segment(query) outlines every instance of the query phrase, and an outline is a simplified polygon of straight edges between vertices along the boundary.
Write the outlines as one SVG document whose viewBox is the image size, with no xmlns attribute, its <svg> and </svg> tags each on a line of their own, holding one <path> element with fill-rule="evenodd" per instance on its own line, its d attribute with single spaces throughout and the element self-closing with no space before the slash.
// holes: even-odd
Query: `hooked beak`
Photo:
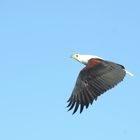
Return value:
<svg viewBox="0 0 140 140">
<path fill-rule="evenodd" d="M 69 57 L 75 59 L 76 59 L 76 55 L 74 54 Z"/>
</svg>

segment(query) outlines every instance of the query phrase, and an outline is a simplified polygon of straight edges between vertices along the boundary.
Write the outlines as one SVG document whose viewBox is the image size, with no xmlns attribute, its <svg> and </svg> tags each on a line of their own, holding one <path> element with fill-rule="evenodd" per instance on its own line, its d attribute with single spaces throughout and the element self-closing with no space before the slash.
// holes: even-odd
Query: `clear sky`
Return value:
<svg viewBox="0 0 140 140">
<path fill-rule="evenodd" d="M 37 0 L 26 0 L 22 1 L 16 0 L 1 0 L 0 3 L 0 88 L 0 140 L 57 140 L 83 140 L 87 139 L 98 140 L 140 140 L 140 94 L 138 88 L 140 85 L 140 10 L 140 1 L 138 0 L 79 0 Z M 66 109 L 66 102 L 70 95 L 75 84 L 75 81 L 79 72 L 84 66 L 69 57 L 72 53 L 89 54 L 96 55 L 104 58 L 124 65 L 130 71 L 136 75 L 134 77 L 126 76 L 123 82 L 113 89 L 100 96 L 96 102 L 81 114 L 78 112 L 74 115 Z"/>
</svg>

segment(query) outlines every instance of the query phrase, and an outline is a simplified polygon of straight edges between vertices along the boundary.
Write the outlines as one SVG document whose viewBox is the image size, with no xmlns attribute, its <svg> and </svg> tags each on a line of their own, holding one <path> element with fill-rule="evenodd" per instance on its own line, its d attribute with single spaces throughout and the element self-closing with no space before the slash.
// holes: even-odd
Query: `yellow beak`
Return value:
<svg viewBox="0 0 140 140">
<path fill-rule="evenodd" d="M 76 59 L 76 54 L 72 54 L 74 55 L 71 55 L 71 58 Z"/>
</svg>

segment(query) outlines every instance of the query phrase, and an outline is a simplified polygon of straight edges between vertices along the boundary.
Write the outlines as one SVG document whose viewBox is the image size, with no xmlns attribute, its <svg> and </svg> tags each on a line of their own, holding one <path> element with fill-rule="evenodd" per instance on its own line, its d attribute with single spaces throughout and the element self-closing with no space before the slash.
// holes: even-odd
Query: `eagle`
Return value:
<svg viewBox="0 0 140 140">
<path fill-rule="evenodd" d="M 123 80 L 126 74 L 133 76 L 133 74 L 126 70 L 124 66 L 107 60 L 104 60 L 103 58 L 93 55 L 86 55 L 74 54 L 70 57 L 76 60 L 85 65 L 85 66 L 80 72 L 76 81 L 76 83 L 71 95 L 67 102 L 68 102 L 68 105 L 67 106 L 69 111 L 74 108 L 73 113 L 74 114 L 80 107 L 80 113 L 83 111 L 84 107 L 86 108 L 90 107 L 89 106 L 90 103 L 92 106 L 93 101 L 96 101 L 98 97 L 99 96 L 110 89 L 111 89 Z"/>
</svg>

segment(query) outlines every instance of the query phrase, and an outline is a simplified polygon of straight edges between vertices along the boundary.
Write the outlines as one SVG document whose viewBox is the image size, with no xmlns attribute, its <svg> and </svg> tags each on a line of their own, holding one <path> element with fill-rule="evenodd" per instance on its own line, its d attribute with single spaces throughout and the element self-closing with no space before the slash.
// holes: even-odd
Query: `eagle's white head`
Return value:
<svg viewBox="0 0 140 140">
<path fill-rule="evenodd" d="M 73 58 L 81 63 L 85 65 L 87 65 L 88 61 L 92 58 L 96 58 L 103 59 L 103 58 L 93 55 L 84 55 L 78 54 L 74 54 L 70 57 Z"/>
</svg>

